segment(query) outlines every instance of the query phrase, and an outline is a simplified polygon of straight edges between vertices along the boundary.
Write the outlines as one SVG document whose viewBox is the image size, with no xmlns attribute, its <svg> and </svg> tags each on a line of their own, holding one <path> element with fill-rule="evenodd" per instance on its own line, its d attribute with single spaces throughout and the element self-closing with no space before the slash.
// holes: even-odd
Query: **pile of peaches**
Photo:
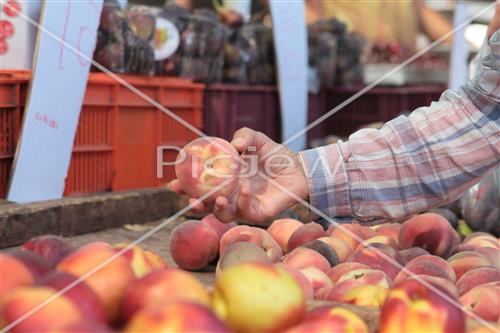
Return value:
<svg viewBox="0 0 500 333">
<path fill-rule="evenodd" d="M 327 230 L 315 223 L 304 223 L 291 219 L 276 219 L 268 229 L 219 222 L 212 214 L 199 221 L 191 220 L 183 222 L 171 233 L 170 250 L 172 257 L 179 267 L 169 267 L 159 255 L 137 246 L 93 242 L 75 250 L 65 239 L 50 235 L 34 238 L 15 250 L 0 253 L 0 328 L 10 332 L 50 332 L 54 333 L 115 332 L 370 332 L 368 325 L 349 304 L 380 311 L 378 332 L 465 332 L 467 317 L 482 321 L 491 327 L 498 327 L 500 315 L 500 252 L 498 239 L 486 233 L 474 233 L 462 240 L 445 218 L 428 212 L 412 218 L 402 224 L 392 223 L 371 227 L 354 224 L 332 226 Z M 206 287 L 189 271 L 215 270 L 215 285 Z M 487 327 L 474 332 L 490 332 Z"/>
<path fill-rule="evenodd" d="M 214 310 L 234 331 L 251 332 L 277 331 L 304 332 L 366 332 L 366 326 L 357 315 L 342 307 L 343 303 L 379 310 L 380 316 L 378 332 L 464 332 L 467 317 L 488 323 L 500 329 L 500 244 L 498 239 L 487 233 L 473 233 L 462 239 L 445 218 L 432 212 L 413 217 L 403 223 L 389 223 L 370 227 L 357 224 L 332 225 L 326 230 L 315 222 L 305 223 L 292 219 L 276 219 L 267 230 L 251 226 L 221 223 L 211 214 L 199 221 L 191 220 L 180 224 L 171 234 L 170 252 L 177 265 L 186 270 L 209 270 L 215 268 L 217 283 L 211 298 Z M 285 307 L 278 296 L 279 290 L 283 290 L 283 297 L 291 298 L 297 294 L 296 286 L 300 287 L 302 297 L 307 302 L 313 300 L 331 301 L 333 305 L 320 307 L 308 314 L 290 305 L 283 318 L 276 313 L 278 307 Z M 295 287 L 285 281 L 285 274 L 295 279 Z M 275 285 L 270 283 L 274 279 L 282 279 Z M 491 331 L 486 327 L 483 332 Z"/>
</svg>

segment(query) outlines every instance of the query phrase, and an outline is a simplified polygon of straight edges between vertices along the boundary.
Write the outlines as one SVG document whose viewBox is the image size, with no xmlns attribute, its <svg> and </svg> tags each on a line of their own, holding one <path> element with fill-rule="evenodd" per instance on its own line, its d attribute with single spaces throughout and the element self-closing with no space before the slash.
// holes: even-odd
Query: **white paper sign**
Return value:
<svg viewBox="0 0 500 333">
<path fill-rule="evenodd" d="M 282 138 L 285 140 L 303 129 L 307 124 L 307 81 L 308 83 L 307 70 L 308 61 L 307 56 L 307 35 L 305 13 L 305 5 L 303 0 L 289 1 L 271 0 L 270 6 L 273 24 L 273 32 L 277 58 L 278 74 L 282 122 Z M 288 144 L 288 147 L 296 151 L 304 149 L 306 145 L 306 133 Z"/>
<path fill-rule="evenodd" d="M 70 161 L 73 143 L 86 86 L 90 65 L 87 57 L 76 54 L 75 50 L 91 58 L 95 48 L 98 25 L 102 8 L 102 0 L 45 1 L 42 9 L 41 24 L 46 31 L 38 30 L 38 42 L 33 74 L 23 122 L 23 127 L 14 162 L 8 199 L 15 202 L 28 202 L 62 198 L 65 181 Z M 72 46 L 74 50 L 63 45 L 61 40 Z"/>
</svg>

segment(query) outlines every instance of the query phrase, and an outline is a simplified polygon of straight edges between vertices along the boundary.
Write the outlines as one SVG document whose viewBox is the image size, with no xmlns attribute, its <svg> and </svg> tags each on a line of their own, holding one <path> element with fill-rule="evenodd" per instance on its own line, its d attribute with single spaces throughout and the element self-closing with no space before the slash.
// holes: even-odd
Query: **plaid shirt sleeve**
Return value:
<svg viewBox="0 0 500 333">
<path fill-rule="evenodd" d="M 500 29 L 489 40 L 489 51 L 482 61 L 482 69 L 475 78 L 457 92 L 449 90 L 443 93 L 439 101 L 416 110 L 408 117 L 401 116 L 389 122 L 381 130 L 363 129 L 351 135 L 348 141 L 298 153 L 308 181 L 310 204 L 330 217 L 349 217 L 361 222 L 377 222 L 399 219 L 455 200 L 489 171 L 500 165 Z"/>
</svg>

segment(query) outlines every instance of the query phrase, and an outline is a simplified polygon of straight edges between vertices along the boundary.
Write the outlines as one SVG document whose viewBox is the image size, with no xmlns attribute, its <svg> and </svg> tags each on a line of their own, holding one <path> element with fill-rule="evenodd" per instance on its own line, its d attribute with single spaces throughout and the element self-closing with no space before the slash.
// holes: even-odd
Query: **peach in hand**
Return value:
<svg viewBox="0 0 500 333">
<path fill-rule="evenodd" d="M 229 197 L 233 196 L 238 186 L 238 177 L 240 170 L 239 154 L 233 146 L 228 142 L 222 139 L 213 137 L 202 137 L 189 142 L 178 155 L 175 166 L 175 172 L 182 190 L 191 197 L 195 198 L 199 198 L 227 182 L 227 184 L 216 190 L 204 200 L 208 202 L 213 201 L 219 196 Z"/>
</svg>

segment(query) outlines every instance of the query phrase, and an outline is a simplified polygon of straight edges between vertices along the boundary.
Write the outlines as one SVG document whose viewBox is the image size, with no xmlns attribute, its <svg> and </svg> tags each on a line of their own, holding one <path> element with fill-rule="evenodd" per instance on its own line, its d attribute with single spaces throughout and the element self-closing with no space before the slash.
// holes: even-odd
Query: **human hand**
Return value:
<svg viewBox="0 0 500 333">
<path fill-rule="evenodd" d="M 244 164 L 243 169 L 239 177 L 239 190 L 232 199 L 222 196 L 217 197 L 213 205 L 209 205 L 194 198 L 189 199 L 194 211 L 200 212 L 212 210 L 216 217 L 225 222 L 229 222 L 239 218 L 252 222 L 260 222 L 274 216 L 298 202 L 292 195 L 305 200 L 308 198 L 308 187 L 306 177 L 299 161 L 298 154 L 275 142 L 262 133 L 246 128 L 242 128 L 235 133 L 231 143 L 240 153 Z M 174 180 L 168 185 L 171 190 L 182 194 L 182 189 L 178 180 Z"/>
</svg>

